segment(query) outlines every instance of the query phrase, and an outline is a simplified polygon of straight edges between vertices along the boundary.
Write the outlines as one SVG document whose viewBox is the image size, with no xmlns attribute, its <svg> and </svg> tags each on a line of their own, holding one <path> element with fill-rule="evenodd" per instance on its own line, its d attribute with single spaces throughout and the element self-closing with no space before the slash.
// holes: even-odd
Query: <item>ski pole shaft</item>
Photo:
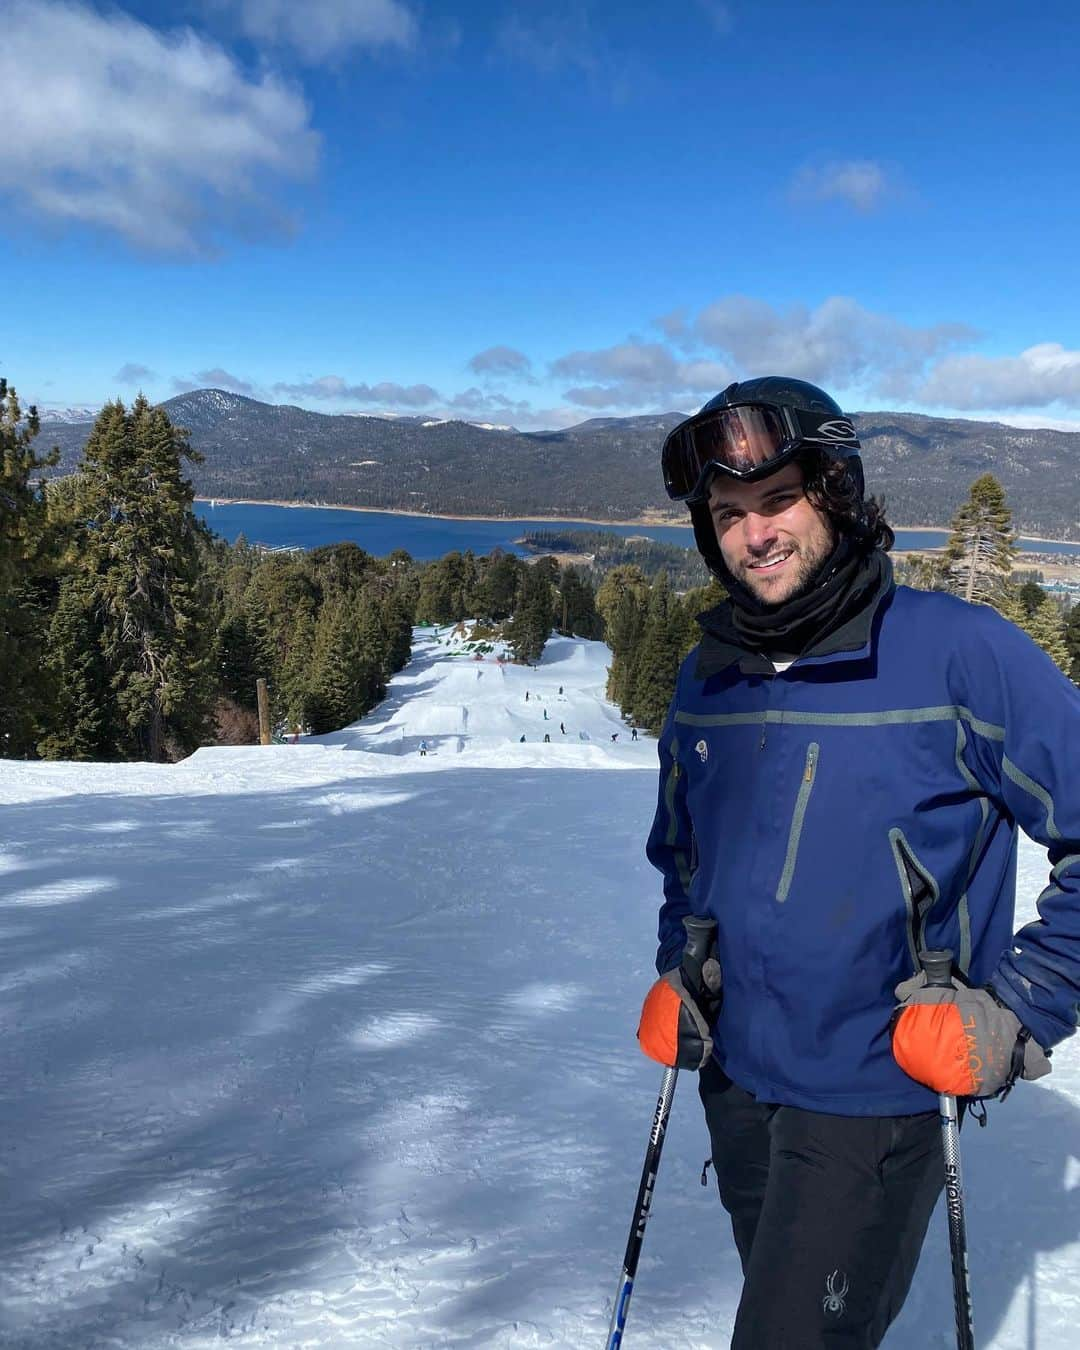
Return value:
<svg viewBox="0 0 1080 1350">
<path fill-rule="evenodd" d="M 972 1303 L 969 1274 L 964 1197 L 961 1166 L 957 1099 L 953 1094 L 939 1094 L 939 1110 L 941 1119 L 945 1182 L 945 1193 L 950 1245 L 957 1342 L 958 1350 L 975 1350 Z M 951 987 L 953 952 L 946 950 L 920 952 L 920 959 L 929 986 Z"/>
<path fill-rule="evenodd" d="M 678 1068 L 667 1068 L 664 1073 L 650 1134 L 629 1235 L 606 1344 L 607 1350 L 617 1350 L 621 1346 L 627 1313 L 650 1210 L 667 1124 L 678 1076 Z"/>
<path fill-rule="evenodd" d="M 678 1068 L 668 1066 L 664 1073 L 651 1129 L 636 1200 L 635 1207 L 606 1344 L 606 1350 L 620 1350 L 628 1309 L 652 1201 L 669 1116 L 678 1076 Z M 716 921 L 689 916 L 683 922 L 688 936 L 682 959 L 682 968 L 688 978 L 700 985 L 703 964 L 712 952 L 716 931 Z"/>
</svg>

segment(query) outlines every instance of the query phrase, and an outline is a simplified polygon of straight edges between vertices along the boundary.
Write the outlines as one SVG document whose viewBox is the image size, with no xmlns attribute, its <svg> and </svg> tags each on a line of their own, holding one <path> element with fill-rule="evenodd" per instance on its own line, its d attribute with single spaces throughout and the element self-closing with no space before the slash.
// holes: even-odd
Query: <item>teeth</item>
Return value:
<svg viewBox="0 0 1080 1350">
<path fill-rule="evenodd" d="M 771 566 L 784 560 L 791 555 L 792 549 L 788 551 L 772 555 L 758 562 L 752 562 L 748 565 L 752 568 L 762 568 Z"/>
</svg>

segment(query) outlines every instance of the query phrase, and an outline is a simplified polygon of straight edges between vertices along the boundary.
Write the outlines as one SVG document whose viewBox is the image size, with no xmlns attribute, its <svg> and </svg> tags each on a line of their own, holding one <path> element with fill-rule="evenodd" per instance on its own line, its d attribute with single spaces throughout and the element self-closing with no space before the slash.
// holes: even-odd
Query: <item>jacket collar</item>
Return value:
<svg viewBox="0 0 1080 1350">
<path fill-rule="evenodd" d="M 730 601 L 725 601 L 696 617 L 703 631 L 693 676 L 701 681 L 728 669 L 737 662 L 743 674 L 774 675 L 775 668 L 765 653 L 747 648 L 732 621 Z M 836 661 L 866 659 L 872 654 L 876 618 L 887 606 L 895 589 L 891 567 L 885 567 L 879 584 L 868 600 L 835 629 L 829 632 L 818 642 L 813 643 L 798 656 L 798 664 L 819 665 Z"/>
</svg>

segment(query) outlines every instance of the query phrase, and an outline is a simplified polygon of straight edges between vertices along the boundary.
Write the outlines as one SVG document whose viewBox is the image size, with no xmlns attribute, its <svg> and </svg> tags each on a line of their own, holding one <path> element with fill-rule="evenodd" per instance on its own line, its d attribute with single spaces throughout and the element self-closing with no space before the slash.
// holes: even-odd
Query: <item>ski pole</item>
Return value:
<svg viewBox="0 0 1080 1350">
<path fill-rule="evenodd" d="M 959 1350 L 975 1350 L 972 1303 L 970 1287 L 963 1186 L 961 1169 L 957 1099 L 953 1094 L 941 1093 L 939 1098 L 945 1173 L 945 1192 L 950 1244 L 956 1327 L 956 1343 Z M 920 951 L 920 960 L 929 987 L 952 987 L 953 952 L 949 950 Z"/>
<path fill-rule="evenodd" d="M 677 1068 L 671 1067 L 665 1069 L 654 1115 L 644 1162 L 605 1350 L 620 1349 L 646 1226 L 650 1214 L 653 1194 L 669 1116 L 679 1072 Z M 687 943 L 682 963 L 699 984 L 701 967 L 710 953 L 715 936 L 716 922 L 689 916 L 683 920 L 687 933 Z"/>
</svg>

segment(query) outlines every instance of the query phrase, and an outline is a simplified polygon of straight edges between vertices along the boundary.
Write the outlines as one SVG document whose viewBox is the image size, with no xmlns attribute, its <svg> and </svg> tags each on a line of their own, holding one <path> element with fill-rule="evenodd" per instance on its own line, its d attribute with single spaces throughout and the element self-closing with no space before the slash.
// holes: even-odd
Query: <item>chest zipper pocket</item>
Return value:
<svg viewBox="0 0 1080 1350">
<path fill-rule="evenodd" d="M 914 974 L 922 968 L 918 954 L 925 944 L 925 928 L 929 914 L 940 896 L 940 889 L 934 877 L 918 858 L 901 829 L 893 826 L 888 832 L 906 908 L 906 937 Z"/>
<path fill-rule="evenodd" d="M 812 741 L 808 747 L 804 769 L 797 795 L 790 828 L 783 869 L 775 898 L 781 904 L 787 899 L 794 874 L 805 816 L 815 781 L 820 747 L 818 743 Z"/>
</svg>

